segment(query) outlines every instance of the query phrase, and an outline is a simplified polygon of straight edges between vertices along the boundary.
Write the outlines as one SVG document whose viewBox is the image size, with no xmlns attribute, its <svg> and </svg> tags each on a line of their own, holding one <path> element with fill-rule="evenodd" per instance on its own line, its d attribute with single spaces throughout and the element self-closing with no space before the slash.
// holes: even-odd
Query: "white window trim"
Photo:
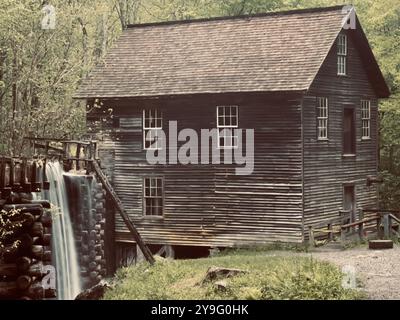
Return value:
<svg viewBox="0 0 400 320">
<path fill-rule="evenodd" d="M 365 140 L 370 140 L 371 138 L 371 100 L 361 100 L 361 119 L 362 135 L 362 139 Z M 365 128 L 368 134 L 369 135 L 364 135 L 365 131 Z M 365 121 L 369 125 L 365 126 L 364 125 Z M 367 113 L 367 117 L 365 117 L 365 110 Z"/>
<path fill-rule="evenodd" d="M 341 76 L 346 76 L 347 74 L 347 64 L 348 46 L 348 42 L 347 35 L 343 34 L 338 35 L 337 46 L 337 74 Z M 344 47 L 344 52 L 343 52 L 339 49 L 341 48 Z"/>
<path fill-rule="evenodd" d="M 232 131 L 232 137 L 236 137 L 237 136 L 233 133 L 236 131 L 233 131 L 239 127 L 239 109 L 237 105 L 225 105 L 223 106 L 217 106 L 216 111 L 217 128 L 218 134 L 217 140 L 218 140 L 217 144 L 217 148 L 220 149 L 237 149 L 238 145 L 237 144 L 232 146 L 221 146 L 220 143 L 220 130 L 227 129 L 231 129 Z M 227 108 L 225 107 L 235 108 L 236 110 L 236 125 L 220 125 L 219 122 L 219 108 Z M 238 136 L 236 140 L 238 144 Z"/>
<path fill-rule="evenodd" d="M 320 141 L 324 141 L 329 140 L 329 131 L 328 133 L 329 127 L 329 99 L 326 97 L 317 97 L 317 139 Z M 324 101 L 325 103 L 322 107 L 327 110 L 326 111 L 326 116 L 320 116 L 321 102 Z M 326 130 L 326 136 L 324 137 L 320 136 L 321 128 Z M 319 124 L 321 119 L 322 120 L 326 121 L 326 126 L 322 128 Z"/>
<path fill-rule="evenodd" d="M 143 149 L 146 150 L 162 150 L 161 146 L 160 145 L 159 147 L 157 142 L 157 147 L 146 147 L 146 131 L 151 130 L 162 130 L 163 120 L 163 116 L 162 112 L 157 109 L 143 109 L 142 124 L 143 145 Z M 158 126 L 152 127 L 146 127 L 145 123 L 146 117 L 145 119 L 146 113 L 146 111 L 150 111 L 148 110 L 155 111 L 160 118 L 161 120 L 161 125 L 159 128 Z"/>
</svg>

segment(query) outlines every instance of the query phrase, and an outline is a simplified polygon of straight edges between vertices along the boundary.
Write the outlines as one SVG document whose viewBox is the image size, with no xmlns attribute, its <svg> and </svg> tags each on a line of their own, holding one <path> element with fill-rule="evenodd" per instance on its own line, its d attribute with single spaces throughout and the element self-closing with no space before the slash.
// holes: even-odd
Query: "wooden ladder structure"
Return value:
<svg viewBox="0 0 400 320">
<path fill-rule="evenodd" d="M 154 264 L 155 260 L 150 250 L 143 240 L 133 223 L 130 219 L 121 201 L 118 196 L 113 189 L 107 178 L 101 169 L 99 165 L 95 159 L 92 163 L 92 167 L 97 176 L 101 182 L 110 198 L 119 212 L 123 220 L 143 254 L 146 259 L 150 264 Z"/>
</svg>

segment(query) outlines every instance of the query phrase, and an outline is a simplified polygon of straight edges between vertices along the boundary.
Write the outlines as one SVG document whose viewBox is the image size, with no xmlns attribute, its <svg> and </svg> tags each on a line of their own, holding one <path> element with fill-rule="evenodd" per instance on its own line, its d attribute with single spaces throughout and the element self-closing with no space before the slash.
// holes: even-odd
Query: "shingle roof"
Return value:
<svg viewBox="0 0 400 320">
<path fill-rule="evenodd" d="M 282 91 L 299 91 L 308 89 L 317 73 L 342 27 L 344 15 L 341 5 L 336 7 L 302 10 L 247 16 L 149 24 L 134 25 L 125 30 L 107 55 L 103 64 L 96 67 L 75 94 L 75 98 L 115 98 L 207 93 Z"/>
</svg>

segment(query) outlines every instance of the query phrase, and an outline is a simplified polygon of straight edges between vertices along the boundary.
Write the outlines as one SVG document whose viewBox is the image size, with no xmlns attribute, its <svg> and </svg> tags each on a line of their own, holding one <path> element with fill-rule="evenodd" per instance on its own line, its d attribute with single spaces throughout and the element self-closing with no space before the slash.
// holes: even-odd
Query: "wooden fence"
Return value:
<svg viewBox="0 0 400 320">
<path fill-rule="evenodd" d="M 364 241 L 368 236 L 368 232 L 377 235 L 378 239 L 389 239 L 393 237 L 400 237 L 400 212 L 392 210 L 372 209 L 365 209 L 360 212 L 358 221 L 350 222 L 350 212 L 341 212 L 341 217 L 327 221 L 323 223 L 309 227 L 309 241 L 312 246 L 316 246 L 340 239 L 342 245 L 344 245 L 349 238 L 356 236 L 359 241 Z"/>
</svg>

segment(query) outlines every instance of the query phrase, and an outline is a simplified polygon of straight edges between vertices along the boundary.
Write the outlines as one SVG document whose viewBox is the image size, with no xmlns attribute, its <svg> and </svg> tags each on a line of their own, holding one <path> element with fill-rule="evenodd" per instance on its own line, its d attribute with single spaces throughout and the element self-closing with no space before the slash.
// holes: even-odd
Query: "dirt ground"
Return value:
<svg viewBox="0 0 400 320">
<path fill-rule="evenodd" d="M 333 263 L 341 268 L 345 266 L 352 266 L 355 270 L 357 278 L 361 280 L 363 289 L 366 293 L 369 299 L 376 300 L 400 299 L 400 247 L 396 245 L 393 249 L 383 250 L 370 250 L 365 246 L 344 250 L 319 248 L 317 251 L 309 253 L 298 253 L 301 255 L 306 255 Z"/>
</svg>

